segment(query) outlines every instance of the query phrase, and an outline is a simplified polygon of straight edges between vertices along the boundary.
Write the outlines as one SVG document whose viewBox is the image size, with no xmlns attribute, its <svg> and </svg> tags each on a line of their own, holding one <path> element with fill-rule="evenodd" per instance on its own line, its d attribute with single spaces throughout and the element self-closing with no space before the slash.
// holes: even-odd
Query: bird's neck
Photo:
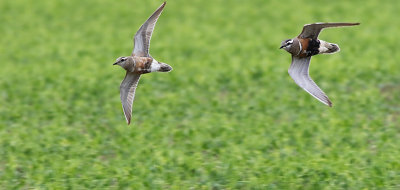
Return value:
<svg viewBox="0 0 400 190">
<path fill-rule="evenodd" d="M 135 65 L 136 62 L 134 58 L 133 57 L 131 58 L 127 58 L 129 59 L 125 62 L 126 63 L 121 66 L 126 70 L 130 72 L 134 72 L 135 71 L 135 67 L 136 63 Z"/>
</svg>

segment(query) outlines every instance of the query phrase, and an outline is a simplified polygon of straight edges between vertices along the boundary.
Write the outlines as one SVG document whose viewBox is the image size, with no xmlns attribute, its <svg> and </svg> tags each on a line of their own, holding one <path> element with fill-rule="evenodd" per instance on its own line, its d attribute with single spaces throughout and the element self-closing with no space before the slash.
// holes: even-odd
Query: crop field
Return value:
<svg viewBox="0 0 400 190">
<path fill-rule="evenodd" d="M 71 0 L 67 1 L 1 0 L 0 7 L 0 189 L 278 189 L 400 189 L 400 48 L 399 44 L 400 24 L 399 14 L 400 2 L 396 0 L 379 1 L 367 0 L 344 1 L 250 0 L 169 0 L 155 28 L 151 43 L 150 54 L 155 58 L 172 66 L 174 70 L 169 73 L 154 73 L 143 75 L 136 91 L 131 125 L 127 126 L 120 103 L 119 86 L 126 73 L 121 67 L 112 65 L 118 57 L 131 55 L 133 34 L 163 1 L 145 0 Z M 332 108 L 321 103 L 295 84 L 287 73 L 291 60 L 290 54 L 279 48 L 281 41 L 299 35 L 304 24 L 317 22 L 361 22 L 360 26 L 325 29 L 319 39 L 338 44 L 342 50 L 337 54 L 316 55 L 311 61 L 310 75 L 333 102 Z"/>
</svg>

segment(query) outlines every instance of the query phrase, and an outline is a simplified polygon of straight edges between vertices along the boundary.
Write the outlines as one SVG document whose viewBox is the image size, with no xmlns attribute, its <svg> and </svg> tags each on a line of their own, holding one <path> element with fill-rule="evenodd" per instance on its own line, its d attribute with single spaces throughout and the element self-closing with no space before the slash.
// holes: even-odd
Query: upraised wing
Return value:
<svg viewBox="0 0 400 190">
<path fill-rule="evenodd" d="M 308 38 L 317 39 L 319 34 L 320 33 L 322 29 L 330 27 L 335 27 L 352 26 L 361 24 L 359 23 L 315 23 L 313 24 L 308 24 L 304 25 L 303 29 L 301 33 L 298 37 L 299 38 Z"/>
<path fill-rule="evenodd" d="M 134 48 L 132 54 L 133 55 L 135 55 L 143 57 L 149 57 L 150 40 L 156 23 L 166 4 L 166 2 L 164 2 L 146 21 L 139 29 L 135 35 L 134 38 Z"/>
<path fill-rule="evenodd" d="M 296 57 L 292 56 L 292 62 L 290 67 L 288 71 L 290 73 L 289 74 L 296 83 L 296 84 L 302 88 L 314 97 L 323 103 L 331 107 L 332 105 L 331 101 L 329 99 L 325 93 L 321 90 L 311 78 L 309 75 L 309 69 L 310 61 L 311 57 L 301 58 Z"/>
<path fill-rule="evenodd" d="M 124 113 L 126 119 L 129 126 L 131 120 L 132 110 L 132 106 L 135 95 L 135 92 L 140 78 L 140 74 L 129 72 L 127 72 L 125 77 L 120 86 L 120 96 Z"/>
</svg>

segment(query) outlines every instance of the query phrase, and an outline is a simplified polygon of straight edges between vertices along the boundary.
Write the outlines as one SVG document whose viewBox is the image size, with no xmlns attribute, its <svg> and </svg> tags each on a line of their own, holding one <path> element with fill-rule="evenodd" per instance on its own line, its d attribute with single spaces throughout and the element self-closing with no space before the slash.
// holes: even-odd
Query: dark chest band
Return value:
<svg viewBox="0 0 400 190">
<path fill-rule="evenodd" d="M 319 53 L 320 41 L 318 40 L 310 39 L 309 42 L 306 52 L 307 54 L 307 56 L 311 56 L 315 55 Z"/>
</svg>

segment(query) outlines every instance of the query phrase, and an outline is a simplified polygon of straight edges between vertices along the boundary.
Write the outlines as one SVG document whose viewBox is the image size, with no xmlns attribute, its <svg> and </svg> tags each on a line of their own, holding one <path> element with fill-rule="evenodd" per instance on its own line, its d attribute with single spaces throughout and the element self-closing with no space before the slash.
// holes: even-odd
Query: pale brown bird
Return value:
<svg viewBox="0 0 400 190">
<path fill-rule="evenodd" d="M 361 23 L 316 23 L 304 25 L 303 29 L 300 35 L 292 39 L 283 40 L 280 48 L 284 49 L 292 55 L 292 62 L 290 67 L 288 71 L 290 76 L 291 76 L 298 86 L 302 88 L 314 97 L 323 103 L 331 107 L 332 104 L 328 97 L 316 84 L 309 75 L 309 68 L 311 57 L 315 55 L 327 53 L 337 53 L 340 49 L 338 45 L 320 40 L 319 41 L 318 36 L 322 29 L 329 27 L 338 27 L 359 25 Z"/>
<path fill-rule="evenodd" d="M 126 75 L 120 86 L 120 96 L 125 117 L 128 124 L 129 125 L 131 121 L 132 110 L 132 106 L 135 95 L 135 91 L 137 87 L 140 77 L 143 74 L 154 72 L 168 72 L 172 70 L 172 67 L 165 63 L 159 62 L 152 57 L 149 53 L 150 42 L 153 31 L 156 23 L 166 4 L 166 2 L 164 2 L 147 20 L 138 30 L 134 37 L 134 48 L 131 56 L 123 57 L 119 57 L 113 65 L 118 65 L 126 70 Z"/>
</svg>

